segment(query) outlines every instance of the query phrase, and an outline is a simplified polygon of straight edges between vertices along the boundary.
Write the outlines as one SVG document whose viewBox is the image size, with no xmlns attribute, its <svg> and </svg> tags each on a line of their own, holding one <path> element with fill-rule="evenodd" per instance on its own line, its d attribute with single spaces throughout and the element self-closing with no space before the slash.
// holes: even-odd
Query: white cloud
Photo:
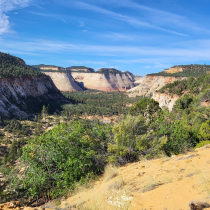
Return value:
<svg viewBox="0 0 210 210">
<path fill-rule="evenodd" d="M 0 3 L 0 35 L 4 34 L 5 33 L 11 32 L 9 21 L 9 16 L 5 15 L 9 12 L 13 10 L 20 9 L 25 7 L 28 6 L 31 0 L 1 0 Z"/>
<path fill-rule="evenodd" d="M 0 35 L 5 33 L 9 32 L 9 23 L 8 16 L 7 16 L 1 12 L 0 13 Z"/>
<path fill-rule="evenodd" d="M 15 9 L 20 9 L 28 6 L 31 0 L 1 0 L 0 6 L 1 4 L 1 10 L 5 13 L 11 11 Z"/>
</svg>

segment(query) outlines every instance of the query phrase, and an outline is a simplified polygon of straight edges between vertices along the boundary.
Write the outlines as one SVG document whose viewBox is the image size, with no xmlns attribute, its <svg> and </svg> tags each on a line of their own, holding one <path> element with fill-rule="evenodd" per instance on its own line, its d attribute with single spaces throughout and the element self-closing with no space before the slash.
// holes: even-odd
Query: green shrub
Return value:
<svg viewBox="0 0 210 210">
<path fill-rule="evenodd" d="M 173 110 L 183 110 L 189 107 L 189 105 L 193 102 L 193 98 L 187 94 L 184 95 L 184 96 L 178 99 L 175 103 Z"/>
<path fill-rule="evenodd" d="M 137 143 L 136 147 L 139 151 L 142 156 L 143 154 L 146 158 L 150 159 L 151 158 L 156 158 L 160 156 L 162 154 L 164 154 L 164 148 L 168 141 L 168 138 L 165 136 L 161 136 L 163 137 L 158 138 L 151 133 L 147 133 L 140 137 L 137 137 Z"/>
<path fill-rule="evenodd" d="M 134 105 L 136 106 L 131 107 L 129 111 L 130 114 L 136 116 L 134 115 L 138 115 L 140 114 L 144 116 L 148 115 L 150 116 L 152 115 L 159 110 L 160 110 L 159 103 L 153 99 L 152 99 L 145 98 L 141 100 Z"/>
<path fill-rule="evenodd" d="M 208 140 L 206 141 L 200 141 L 196 146 L 195 148 L 194 146 L 194 149 L 202 147 L 206 145 L 210 144 L 210 141 Z"/>
<path fill-rule="evenodd" d="M 204 124 L 203 122 L 199 130 L 198 135 L 199 139 L 202 139 L 200 140 L 206 141 L 210 140 L 210 122 L 208 119 Z"/>
<path fill-rule="evenodd" d="M 14 176 L 13 181 L 10 185 L 10 192 L 16 192 L 25 191 L 25 196 L 38 198 L 43 193 L 47 193 L 54 198 L 64 194 L 69 189 L 73 189 L 76 182 L 82 182 L 86 179 L 102 172 L 105 164 L 107 141 L 106 132 L 104 129 L 105 126 L 95 123 L 75 121 L 70 123 L 70 125 L 63 123 L 53 129 L 30 141 L 28 143 L 23 149 L 23 153 L 21 159 L 22 164 L 21 168 L 25 168 L 20 180 L 17 181 L 18 178 Z"/>
<path fill-rule="evenodd" d="M 134 161 L 138 158 L 138 154 L 136 148 L 136 139 L 139 135 L 140 136 L 147 132 L 147 126 L 145 120 L 142 116 L 135 116 L 127 115 L 124 119 L 113 127 L 114 138 L 114 142 L 113 143 L 109 143 L 108 147 L 108 151 L 110 155 L 109 159 L 109 162 L 117 162 L 121 164 L 123 164 Z"/>
</svg>

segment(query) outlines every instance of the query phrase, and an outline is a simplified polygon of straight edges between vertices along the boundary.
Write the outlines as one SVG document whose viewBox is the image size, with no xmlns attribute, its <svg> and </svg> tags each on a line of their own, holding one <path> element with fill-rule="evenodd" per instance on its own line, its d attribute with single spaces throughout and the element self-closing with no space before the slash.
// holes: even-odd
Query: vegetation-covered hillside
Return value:
<svg viewBox="0 0 210 210">
<path fill-rule="evenodd" d="M 45 67 L 56 67 L 61 68 L 63 67 L 52 65 L 38 64 L 40 65 L 31 65 L 31 66 L 36 68 Z"/>
<path fill-rule="evenodd" d="M 25 62 L 21 59 L 17 57 L 4 53 L 0 52 L 0 78 L 15 77 L 35 76 L 39 76 L 43 75 L 42 73 L 37 71 L 30 67 L 25 65 Z"/>
<path fill-rule="evenodd" d="M 114 68 L 102 68 L 98 70 L 97 73 L 113 73 L 117 74 L 122 73 L 121 71 Z"/>
<path fill-rule="evenodd" d="M 172 94 L 182 95 L 184 91 L 185 92 L 190 93 L 196 95 L 205 90 L 209 88 L 210 80 L 210 75 L 208 74 L 196 78 L 192 77 L 190 77 L 190 78 L 178 81 L 176 81 L 173 83 L 166 84 L 164 87 L 159 90 L 158 91 L 158 92 Z"/>
<path fill-rule="evenodd" d="M 73 66 L 65 68 L 71 71 L 78 71 L 85 72 L 83 71 L 88 72 L 94 72 L 96 71 L 92 68 L 83 66 Z"/>
<path fill-rule="evenodd" d="M 73 105 L 66 104 L 61 112 L 57 111 L 53 116 L 49 116 L 44 108 L 42 112 L 31 124 L 36 125 L 36 132 L 25 125 L 21 125 L 17 122 L 10 123 L 2 129 L 5 131 L 14 132 L 12 128 L 22 130 L 22 135 L 30 135 L 34 132 L 30 139 L 24 137 L 24 141 L 18 139 L 10 145 L 9 153 L 5 155 L 2 161 L 0 171 L 2 171 L 5 177 L 5 181 L 0 194 L 0 198 L 4 201 L 14 199 L 20 200 L 30 204 L 35 203 L 43 203 L 55 198 L 59 198 L 67 195 L 75 189 L 78 184 L 84 184 L 89 182 L 93 178 L 103 173 L 105 167 L 107 163 L 118 165 L 122 165 L 144 159 L 149 159 L 183 153 L 193 149 L 210 143 L 210 106 L 202 106 L 201 102 L 206 101 L 208 102 L 210 98 L 210 75 L 204 75 L 197 78 L 191 78 L 170 84 L 166 85 L 163 89 L 172 93 L 181 87 L 180 98 L 176 102 L 171 114 L 166 108 L 161 109 L 158 103 L 150 98 L 142 98 L 134 105 L 130 107 L 132 101 L 122 93 L 102 93 L 98 91 L 89 91 L 82 93 L 65 93 L 65 95 L 73 101 Z M 121 115 L 115 123 L 105 123 L 83 119 L 88 115 Z M 58 125 L 51 130 L 44 132 L 43 127 L 53 121 Z M 15 129 L 14 133 L 18 133 Z"/>
<path fill-rule="evenodd" d="M 52 65 L 38 64 L 40 65 L 33 65 L 31 66 L 37 70 L 44 72 L 65 72 L 69 71 L 80 72 L 95 72 L 95 70 L 91 68 L 83 66 L 76 66 L 66 67 L 66 68 L 58 66 Z"/>
<path fill-rule="evenodd" d="M 149 74 L 147 75 L 156 76 L 166 76 L 183 77 L 188 77 L 193 76 L 191 77 L 196 77 L 210 73 L 210 65 L 202 65 L 196 64 L 193 64 L 189 65 L 178 65 L 171 67 L 174 68 L 182 68 L 183 70 L 182 72 L 174 73 L 167 73 L 163 71 L 158 73 Z"/>
</svg>

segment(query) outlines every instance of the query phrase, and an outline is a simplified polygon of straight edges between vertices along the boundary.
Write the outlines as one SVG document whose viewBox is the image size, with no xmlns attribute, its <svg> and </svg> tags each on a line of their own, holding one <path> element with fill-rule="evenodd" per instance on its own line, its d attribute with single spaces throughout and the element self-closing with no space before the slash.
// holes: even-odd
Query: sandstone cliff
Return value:
<svg viewBox="0 0 210 210">
<path fill-rule="evenodd" d="M 113 73 L 88 73 L 72 72 L 72 77 L 84 87 L 90 89 L 95 89 L 103 91 L 125 91 L 134 87 L 133 79 L 125 73 L 120 74 L 120 73 L 115 74 Z"/>
<path fill-rule="evenodd" d="M 128 91 L 129 95 L 129 97 L 141 96 L 145 95 L 146 96 L 152 95 L 154 91 L 161 89 L 164 86 L 168 83 L 172 83 L 177 80 L 181 80 L 185 78 L 180 77 L 178 78 L 174 77 L 170 77 L 156 76 L 152 76 L 146 75 L 146 76 L 139 80 L 140 85 L 137 85 L 139 86 L 133 88 Z"/>
<path fill-rule="evenodd" d="M 171 112 L 175 103 L 178 98 L 179 100 L 179 96 L 178 95 L 174 95 L 170 96 L 170 95 L 163 93 L 155 92 L 154 91 L 153 96 L 152 98 L 160 103 L 159 104 L 159 105 L 161 108 L 166 107 L 168 108 L 170 112 Z"/>
<path fill-rule="evenodd" d="M 76 83 L 71 75 L 71 73 L 59 72 L 45 72 L 46 75 L 50 76 L 57 88 L 61 91 L 82 91 L 83 89 Z"/>
<path fill-rule="evenodd" d="M 40 76 L 38 77 L 30 77 L 8 78 L 4 78 L 0 79 L 0 112 L 1 116 L 8 117 L 14 117 L 28 118 L 31 113 L 36 109 L 37 104 L 42 105 L 42 103 L 48 104 L 48 102 L 56 102 L 68 100 L 63 97 L 54 84 L 51 79 L 47 76 Z"/>
</svg>

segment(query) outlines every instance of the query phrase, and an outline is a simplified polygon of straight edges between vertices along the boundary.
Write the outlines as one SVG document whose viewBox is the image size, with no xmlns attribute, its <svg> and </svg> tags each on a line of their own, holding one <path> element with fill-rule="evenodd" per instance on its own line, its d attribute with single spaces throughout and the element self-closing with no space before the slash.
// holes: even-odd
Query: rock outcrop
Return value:
<svg viewBox="0 0 210 210">
<path fill-rule="evenodd" d="M 72 76 L 80 85 L 84 87 L 84 88 L 93 89 L 104 91 L 125 91 L 130 89 L 134 87 L 134 80 L 130 78 L 132 77 L 129 74 L 129 76 L 125 73 L 116 73 L 118 74 L 112 73 L 89 73 L 71 72 Z"/>
<path fill-rule="evenodd" d="M 51 102 L 68 101 L 62 95 L 48 76 L 41 76 L 37 77 L 30 77 L 8 78 L 4 78 L 0 79 L 0 112 L 1 116 L 8 117 L 14 117 L 28 118 L 32 114 L 33 110 L 37 108 L 37 104 L 41 105 L 43 103 L 48 104 L 51 100 Z"/>
<path fill-rule="evenodd" d="M 180 73 L 178 72 L 183 72 L 183 68 L 181 67 L 172 67 L 170 68 L 162 71 L 169 74 Z"/>
<path fill-rule="evenodd" d="M 177 95 L 173 95 L 171 96 L 167 94 L 158 92 L 154 92 L 153 95 L 153 97 L 152 98 L 157 101 L 159 102 L 159 106 L 162 107 L 160 108 L 167 107 L 170 112 L 171 112 L 175 103 L 178 98 L 179 100 L 179 96 Z"/>
<path fill-rule="evenodd" d="M 70 72 L 43 72 L 47 75 L 50 76 L 52 80 L 56 86 L 60 91 L 81 91 L 83 90 L 75 81 L 73 77 L 72 77 Z"/>
<path fill-rule="evenodd" d="M 170 77 L 156 76 L 152 76 L 146 75 L 146 76 L 139 80 L 140 85 L 137 86 L 133 88 L 128 91 L 129 95 L 129 97 L 141 96 L 145 95 L 146 96 L 152 95 L 155 91 L 160 89 L 164 86 L 169 83 L 173 83 L 174 81 L 179 80 L 186 79 L 183 77 Z"/>
</svg>

